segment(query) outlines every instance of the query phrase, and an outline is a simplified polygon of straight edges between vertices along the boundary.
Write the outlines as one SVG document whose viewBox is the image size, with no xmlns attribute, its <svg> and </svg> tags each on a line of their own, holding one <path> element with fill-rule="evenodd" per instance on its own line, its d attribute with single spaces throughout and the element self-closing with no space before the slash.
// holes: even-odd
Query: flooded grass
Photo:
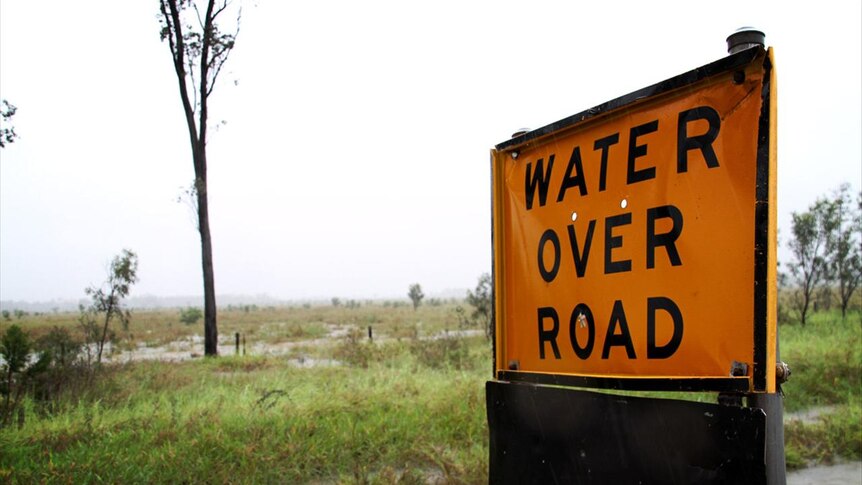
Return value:
<svg viewBox="0 0 862 485">
<path fill-rule="evenodd" d="M 479 329 L 457 329 L 453 305 L 414 309 L 366 305 L 359 308 L 335 307 L 231 310 L 222 312 L 220 359 L 198 358 L 203 346 L 199 326 L 180 325 L 177 312 L 138 312 L 125 341 L 93 384 L 52 407 L 49 413 L 31 401 L 25 402 L 26 426 L 0 430 L 0 482 L 17 483 L 47 482 L 180 483 L 186 482 L 325 483 L 487 483 L 488 452 L 483 383 L 490 377 L 490 346 Z M 836 314 L 817 314 L 807 326 L 781 326 L 781 357 L 793 367 L 792 379 L 785 385 L 787 462 L 790 469 L 862 458 L 862 328 L 858 311 L 842 321 Z M 234 356 L 234 335 L 237 331 L 246 337 L 246 355 Z M 63 323 L 53 314 L 49 326 L 33 322 L 29 332 Z M 693 395 L 686 398 L 714 402 L 713 396 Z M 373 328 L 373 339 L 368 339 L 367 326 Z"/>
<path fill-rule="evenodd" d="M 780 329 L 782 359 L 790 365 L 793 372 L 790 379 L 783 387 L 785 394 L 785 449 L 788 469 L 796 469 L 817 464 L 830 464 L 842 459 L 862 460 L 862 323 L 859 312 L 850 312 L 844 320 L 838 312 L 817 313 L 805 327 L 798 325 L 783 325 Z"/>
<path fill-rule="evenodd" d="M 487 468 L 487 434 L 484 416 L 484 356 L 489 350 L 483 339 L 470 342 L 472 369 L 428 368 L 413 359 L 408 351 L 387 353 L 364 368 L 341 366 L 297 367 L 287 359 L 276 357 L 229 357 L 195 360 L 181 363 L 141 362 L 126 365 L 105 376 L 94 394 L 110 396 L 69 405 L 63 412 L 29 421 L 23 430 L 7 429 L 0 433 L 0 477 L 14 484 L 38 481 L 85 482 L 98 480 L 119 483 L 144 482 L 198 482 L 204 476 L 208 482 L 291 483 L 319 480 L 325 483 L 390 483 L 392 477 L 405 475 L 405 470 L 425 470 L 444 477 L 444 483 L 477 483 L 482 481 Z"/>
<path fill-rule="evenodd" d="M 95 385 L 44 414 L 34 402 L 24 403 L 28 421 L 22 429 L 7 428 L 0 431 L 0 482 L 19 483 L 46 482 L 176 483 L 207 482 L 296 483 L 477 483 L 487 479 L 487 432 L 484 414 L 484 382 L 488 377 L 489 342 L 471 332 L 460 332 L 448 321 L 449 307 L 438 307 L 433 310 L 390 308 L 388 316 L 371 306 L 365 310 L 341 308 L 298 308 L 264 312 L 272 320 L 256 319 L 256 324 L 223 318 L 220 359 L 198 358 L 204 344 L 196 332 L 176 333 L 177 324 L 165 325 L 165 312 L 139 313 L 128 334 L 136 335 L 134 347 L 124 342 L 112 356 L 113 365 L 104 366 Z M 246 332 L 246 355 L 235 356 L 231 325 Z M 413 328 L 409 338 L 401 335 L 401 328 Z M 155 322 L 156 328 L 142 328 L 142 321 Z M 373 320 L 373 340 L 368 338 L 367 327 Z M 255 311 L 241 312 L 237 316 L 253 318 Z M 296 321 L 298 314 L 310 318 L 308 323 Z"/>
</svg>

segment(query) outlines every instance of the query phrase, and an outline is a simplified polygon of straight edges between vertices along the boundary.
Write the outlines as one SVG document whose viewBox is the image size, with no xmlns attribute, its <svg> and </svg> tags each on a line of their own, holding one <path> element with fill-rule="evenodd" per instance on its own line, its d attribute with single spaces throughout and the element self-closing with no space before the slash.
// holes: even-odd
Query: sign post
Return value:
<svg viewBox="0 0 862 485">
<path fill-rule="evenodd" d="M 778 406 L 776 302 L 776 100 L 772 50 L 752 41 L 749 30 L 742 40 L 751 44 L 727 57 L 533 131 L 521 133 L 492 149 L 495 324 L 495 378 L 503 383 L 523 383 L 621 390 L 672 391 L 708 391 L 776 397 Z M 521 395 L 493 388 L 489 382 L 489 421 L 505 415 L 499 396 Z"/>
</svg>

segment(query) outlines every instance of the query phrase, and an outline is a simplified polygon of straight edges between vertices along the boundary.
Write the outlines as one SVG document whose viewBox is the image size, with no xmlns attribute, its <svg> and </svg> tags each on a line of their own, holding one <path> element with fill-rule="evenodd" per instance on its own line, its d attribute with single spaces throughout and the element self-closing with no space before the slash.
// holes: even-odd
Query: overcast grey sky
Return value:
<svg viewBox="0 0 862 485">
<path fill-rule="evenodd" d="M 725 37 L 743 24 L 762 29 L 776 52 L 779 103 L 779 228 L 788 235 L 790 215 L 847 181 L 858 191 L 862 182 L 862 9 L 858 0 L 815 2 L 641 2 L 365 1 L 291 2 L 264 0 L 246 5 L 237 46 L 211 100 L 211 120 L 228 122 L 211 134 L 208 154 L 217 294 L 265 294 L 284 299 L 405 296 L 409 283 L 420 282 L 427 293 L 474 286 L 478 275 L 491 267 L 489 149 L 520 127 L 536 128 L 727 55 Z M 141 278 L 132 295 L 202 295 L 199 240 L 189 208 L 175 201 L 193 177 L 189 145 L 168 47 L 158 39 L 157 1 L 58 1 L 0 0 L 0 95 L 20 108 L 13 121 L 20 139 L 0 152 L 0 300 L 41 300 L 81 298 L 85 287 L 103 281 L 108 261 L 124 247 L 138 252 Z"/>
</svg>

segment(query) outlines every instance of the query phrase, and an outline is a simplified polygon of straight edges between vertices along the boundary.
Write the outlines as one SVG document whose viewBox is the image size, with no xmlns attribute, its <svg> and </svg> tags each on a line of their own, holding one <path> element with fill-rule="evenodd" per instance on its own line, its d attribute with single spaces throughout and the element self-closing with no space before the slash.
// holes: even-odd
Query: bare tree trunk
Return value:
<svg viewBox="0 0 862 485">
<path fill-rule="evenodd" d="M 0 425 L 5 424 L 7 415 L 11 413 L 10 408 L 10 401 L 12 393 L 12 368 L 9 364 L 6 379 L 7 384 L 6 388 L 7 392 L 5 397 L 5 401 L 2 415 L 0 415 Z"/>
<path fill-rule="evenodd" d="M 204 284 L 204 344 L 206 357 L 219 355 L 217 346 L 218 340 L 216 301 L 215 297 L 213 259 L 211 237 L 208 215 L 208 207 L 207 184 L 205 178 L 199 178 L 197 184 L 199 230 L 201 239 L 202 265 Z"/>
<path fill-rule="evenodd" d="M 204 38 L 201 57 L 199 87 L 200 106 L 198 126 L 198 147 L 195 166 L 197 181 L 200 185 L 198 189 L 198 202 L 199 230 L 201 237 L 204 284 L 204 340 L 206 356 L 218 356 L 217 343 L 218 339 L 214 282 L 214 275 L 211 237 L 208 216 L 207 164 L 206 149 L 208 114 L 208 96 L 212 86 L 208 80 L 210 63 L 211 35 L 213 24 L 214 0 L 209 0 L 205 17 Z"/>
<path fill-rule="evenodd" d="M 113 305 L 109 305 L 105 317 L 105 321 L 101 337 L 98 348 L 97 364 L 100 364 L 109 324 L 112 315 L 113 309 Z M 111 300 L 113 300 L 114 295 L 112 290 L 110 297 Z"/>
<path fill-rule="evenodd" d="M 847 292 L 847 287 L 843 281 L 839 281 L 839 295 L 841 303 L 842 321 L 844 321 L 846 317 L 846 313 L 849 302 L 852 295 L 852 290 Z"/>
<path fill-rule="evenodd" d="M 803 304 L 801 310 L 801 326 L 805 326 L 806 322 L 806 318 L 810 301 L 810 297 L 808 292 L 809 291 L 805 290 L 803 295 L 804 301 L 803 299 Z"/>
<path fill-rule="evenodd" d="M 108 328 L 109 320 L 109 313 L 105 317 L 105 322 L 98 346 L 97 360 L 97 364 L 101 363 L 102 354 Z"/>
</svg>

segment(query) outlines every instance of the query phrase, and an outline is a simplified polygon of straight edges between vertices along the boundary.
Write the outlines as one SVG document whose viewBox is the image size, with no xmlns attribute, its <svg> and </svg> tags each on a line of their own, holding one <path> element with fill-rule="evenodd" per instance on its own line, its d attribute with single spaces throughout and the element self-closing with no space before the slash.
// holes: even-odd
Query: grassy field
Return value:
<svg viewBox="0 0 862 485">
<path fill-rule="evenodd" d="M 829 411 L 810 423 L 792 420 L 785 425 L 786 460 L 789 468 L 797 468 L 812 463 L 832 463 L 837 457 L 862 459 L 862 315 L 858 312 L 851 313 L 842 321 L 840 312 L 816 313 L 806 326 L 794 325 L 781 325 L 779 339 L 782 360 L 790 364 L 793 372 L 790 381 L 784 385 L 786 411 L 791 413 L 826 406 Z"/>
<path fill-rule="evenodd" d="M 481 336 L 433 338 L 446 330 L 459 330 L 459 317 L 453 302 L 418 308 L 364 303 L 360 307 L 300 306 L 289 308 L 237 308 L 220 312 L 221 334 L 244 333 L 252 343 L 298 342 L 285 355 L 193 359 L 182 363 L 138 362 L 107 366 L 91 384 L 55 403 L 50 412 L 30 401 L 25 402 L 26 424 L 0 429 L 0 482 L 19 483 L 255 482 L 266 483 L 487 483 L 488 450 L 483 387 L 491 372 L 490 344 Z M 830 405 L 829 411 L 812 422 L 789 421 L 786 428 L 788 465 L 792 468 L 842 457 L 862 459 L 862 324 L 858 311 L 842 321 L 836 313 L 818 313 L 806 327 L 785 324 L 780 331 L 782 358 L 794 368 L 791 380 L 784 387 L 788 412 Z M 157 346 L 198 333 L 201 327 L 179 324 L 179 311 L 138 312 L 124 337 L 138 345 Z M 26 316 L 16 322 L 34 335 L 47 332 L 53 325 L 74 326 L 74 315 Z M 295 359 L 335 359 L 342 364 L 302 368 Z M 325 337 L 333 327 L 355 328 L 336 338 Z M 373 326 L 375 343 L 367 342 L 366 327 Z"/>
<path fill-rule="evenodd" d="M 253 305 L 241 305 L 218 309 L 220 336 L 229 341 L 235 332 L 246 335 L 250 341 L 272 343 L 302 339 L 318 336 L 323 333 L 322 327 L 328 324 L 357 326 L 363 329 L 370 325 L 378 332 L 391 336 L 410 336 L 415 329 L 424 332 L 458 329 L 459 323 L 456 307 L 468 305 L 450 300 L 434 300 L 431 304 L 425 303 L 415 311 L 410 303 L 402 301 L 344 302 L 335 307 L 330 304 L 308 304 L 279 307 L 260 307 Z M 160 345 L 202 333 L 202 320 L 192 326 L 180 323 L 180 310 L 163 310 L 135 311 L 127 332 L 116 329 L 124 341 L 141 342 L 151 346 Z M 0 330 L 17 323 L 35 338 L 46 333 L 54 326 L 76 327 L 77 314 L 71 313 L 30 314 L 0 322 Z"/>
</svg>

